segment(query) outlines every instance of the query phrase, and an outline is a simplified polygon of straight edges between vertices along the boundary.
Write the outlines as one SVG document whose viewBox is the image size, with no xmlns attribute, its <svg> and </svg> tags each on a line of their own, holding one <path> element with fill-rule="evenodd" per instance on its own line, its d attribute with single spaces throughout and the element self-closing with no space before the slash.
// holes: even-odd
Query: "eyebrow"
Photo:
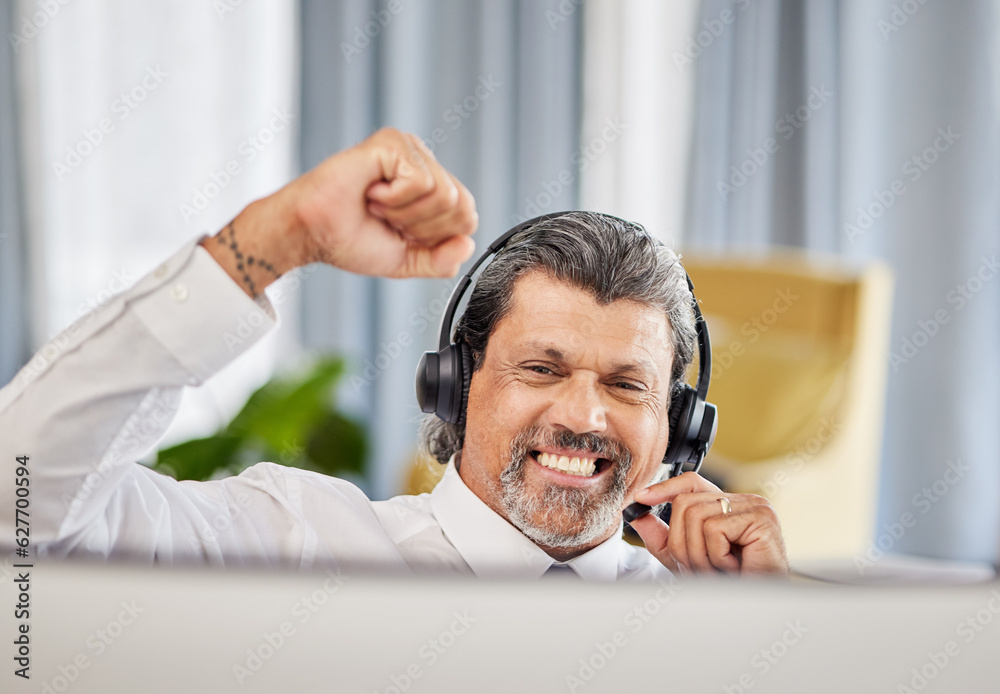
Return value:
<svg viewBox="0 0 1000 694">
<path fill-rule="evenodd" d="M 629 374 L 658 375 L 658 368 L 649 358 L 639 357 L 635 362 L 624 362 L 613 364 L 611 374 Z M 553 361 L 563 363 L 567 361 L 566 355 L 558 348 L 535 341 L 523 342 L 525 348 L 540 350 Z"/>
</svg>

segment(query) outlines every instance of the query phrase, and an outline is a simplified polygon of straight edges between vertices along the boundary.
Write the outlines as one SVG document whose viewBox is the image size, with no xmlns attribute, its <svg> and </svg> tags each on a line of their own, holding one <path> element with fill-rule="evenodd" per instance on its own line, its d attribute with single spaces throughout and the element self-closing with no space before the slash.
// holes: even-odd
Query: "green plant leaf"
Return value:
<svg viewBox="0 0 1000 694">
<path fill-rule="evenodd" d="M 320 472 L 334 476 L 349 473 L 360 475 L 364 474 L 368 451 L 366 432 L 360 424 L 335 412 L 329 412 L 316 426 L 308 440 L 306 450 L 311 467 Z"/>
<path fill-rule="evenodd" d="M 238 465 L 238 452 L 243 442 L 242 437 L 227 435 L 218 435 L 205 438 L 191 440 L 160 451 L 153 469 L 179 480 L 209 480 L 219 470 L 235 470 Z"/>
<path fill-rule="evenodd" d="M 292 377 L 274 378 L 255 391 L 229 425 L 215 436 L 193 440 L 159 452 L 154 468 L 179 479 L 207 480 L 226 474 L 237 474 L 250 465 L 265 460 L 333 475 L 346 474 L 364 476 L 367 453 L 367 435 L 362 425 L 337 412 L 335 408 L 335 386 L 345 369 L 343 358 L 332 356 L 319 360 L 305 373 Z"/>
<path fill-rule="evenodd" d="M 305 441 L 313 428 L 331 406 L 334 386 L 344 371 L 344 361 L 338 357 L 328 357 L 318 362 L 308 373 L 307 377 L 296 379 L 273 379 L 252 394 L 243 408 L 226 429 L 225 433 L 260 440 L 268 448 L 274 451 L 281 451 L 298 441 Z"/>
</svg>

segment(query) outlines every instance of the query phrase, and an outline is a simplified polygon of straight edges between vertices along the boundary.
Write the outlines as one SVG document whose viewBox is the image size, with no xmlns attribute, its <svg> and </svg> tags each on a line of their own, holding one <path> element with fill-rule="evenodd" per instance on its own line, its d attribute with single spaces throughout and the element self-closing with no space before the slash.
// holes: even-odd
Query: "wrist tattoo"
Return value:
<svg viewBox="0 0 1000 694">
<path fill-rule="evenodd" d="M 281 276 L 270 263 L 261 258 L 243 254 L 238 247 L 232 220 L 224 230 L 215 237 L 220 245 L 228 246 L 234 254 L 237 264 L 237 269 L 242 275 L 242 279 L 255 300 L 259 296 L 254 281 L 250 275 L 250 271 L 255 267 L 259 267 L 271 274 L 276 280 Z M 224 235 L 228 230 L 228 238 Z"/>
</svg>

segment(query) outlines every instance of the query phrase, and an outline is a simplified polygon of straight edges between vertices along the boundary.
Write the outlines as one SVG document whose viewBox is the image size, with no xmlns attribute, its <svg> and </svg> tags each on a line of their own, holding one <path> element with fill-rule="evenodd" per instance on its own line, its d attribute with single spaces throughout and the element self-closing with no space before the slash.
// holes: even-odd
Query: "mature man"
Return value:
<svg viewBox="0 0 1000 694">
<path fill-rule="evenodd" d="M 766 501 L 753 495 L 726 495 L 693 473 L 646 487 L 656 474 L 670 435 L 667 416 L 671 389 L 692 359 L 694 333 L 683 271 L 669 250 L 656 250 L 642 229 L 582 213 L 567 215 L 545 228 L 516 237 L 479 282 L 457 332 L 470 344 L 474 365 L 464 418 L 456 427 L 427 427 L 429 447 L 449 467 L 433 494 L 372 502 L 348 482 L 264 462 L 236 477 L 212 482 L 177 482 L 132 462 L 153 444 L 170 422 L 180 389 L 202 383 L 254 340 L 233 349 L 222 337 L 236 318 L 266 311 L 260 322 L 273 325 L 273 312 L 262 291 L 291 268 L 319 260 L 348 271 L 386 277 L 451 276 L 471 254 L 477 219 L 471 194 L 412 136 L 386 129 L 333 157 L 269 197 L 251 204 L 217 235 L 188 245 L 134 287 L 48 344 L 0 395 L 0 452 L 8 463 L 26 455 L 26 474 L 0 476 L 2 541 L 16 536 L 15 484 L 30 489 L 30 549 L 42 556 L 125 556 L 159 562 L 198 561 L 216 564 L 323 565 L 402 572 L 439 571 L 491 576 L 538 577 L 555 565 L 590 580 L 659 578 L 678 570 L 784 574 L 788 571 L 778 522 Z M 634 521 L 650 552 L 634 548 L 620 540 L 622 509 L 634 500 L 650 504 L 673 502 L 671 527 L 651 515 Z"/>
</svg>

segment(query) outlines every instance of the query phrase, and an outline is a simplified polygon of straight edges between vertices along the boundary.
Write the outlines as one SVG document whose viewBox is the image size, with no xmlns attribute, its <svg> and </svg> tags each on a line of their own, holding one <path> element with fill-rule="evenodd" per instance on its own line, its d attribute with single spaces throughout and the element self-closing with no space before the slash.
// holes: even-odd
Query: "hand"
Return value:
<svg viewBox="0 0 1000 694">
<path fill-rule="evenodd" d="M 751 494 L 725 494 L 717 487 L 692 471 L 637 491 L 634 500 L 652 506 L 671 501 L 672 508 L 669 526 L 653 514 L 648 514 L 630 523 L 653 555 L 668 568 L 677 573 L 678 568 L 707 573 L 789 575 L 784 542 L 776 513 L 765 498 Z M 720 496 L 729 499 L 732 509 L 730 513 L 724 514 Z"/>
<path fill-rule="evenodd" d="M 432 153 L 418 137 L 391 129 L 382 129 L 358 145 L 333 156 L 291 184 L 280 193 L 291 195 L 298 222 L 305 232 L 308 260 L 318 260 L 355 273 L 397 278 L 422 276 L 433 277 L 453 276 L 474 251 L 476 245 L 468 236 L 475 231 L 478 221 L 474 201 L 468 190 L 436 161 Z"/>
</svg>

